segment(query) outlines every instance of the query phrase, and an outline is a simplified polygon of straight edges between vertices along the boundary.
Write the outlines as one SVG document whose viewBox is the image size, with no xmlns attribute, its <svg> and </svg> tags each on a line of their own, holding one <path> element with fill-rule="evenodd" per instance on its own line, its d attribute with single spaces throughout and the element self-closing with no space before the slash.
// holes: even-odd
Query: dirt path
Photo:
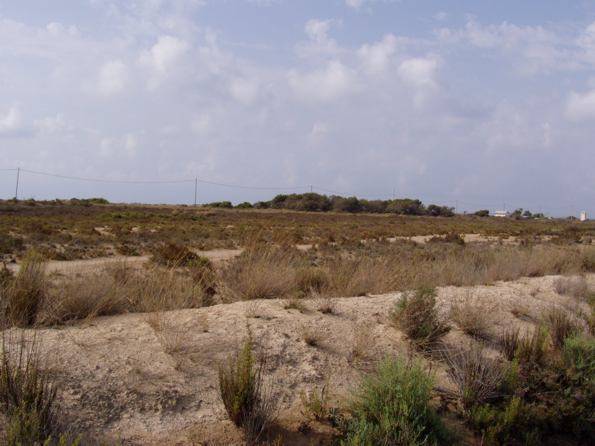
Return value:
<svg viewBox="0 0 595 446">
<path fill-rule="evenodd" d="M 47 273 L 69 274 L 91 272 L 108 265 L 120 262 L 124 262 L 132 267 L 140 266 L 150 260 L 150 255 L 142 256 L 120 256 L 102 257 L 91 259 L 67 261 L 52 260 L 47 262 Z M 207 258 L 216 263 L 231 259 L 241 254 L 242 249 L 218 249 L 206 251 L 196 251 L 196 253 Z M 16 272 L 20 266 L 19 264 L 8 264 L 8 268 Z"/>
</svg>

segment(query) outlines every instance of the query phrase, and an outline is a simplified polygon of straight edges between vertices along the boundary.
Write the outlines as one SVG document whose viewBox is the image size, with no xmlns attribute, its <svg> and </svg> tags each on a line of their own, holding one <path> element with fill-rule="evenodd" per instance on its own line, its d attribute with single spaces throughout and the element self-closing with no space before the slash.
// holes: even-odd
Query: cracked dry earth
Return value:
<svg viewBox="0 0 595 446">
<path fill-rule="evenodd" d="M 266 373 L 279 404 L 279 432 L 286 439 L 285 444 L 324 444 L 330 438 L 328 427 L 316 426 L 306 434 L 299 433 L 304 418 L 300 394 L 321 386 L 328 380 L 335 401 L 340 401 L 359 381 L 363 373 L 372 369 L 376 361 L 389 354 L 410 355 L 406 339 L 388 322 L 388 314 L 400 296 L 400 292 L 377 296 L 332 299 L 334 314 L 318 312 L 319 300 L 305 300 L 305 311 L 286 309 L 284 300 L 240 302 L 198 309 L 174 311 L 160 314 L 132 314 L 99 318 L 68 327 L 35 330 L 45 361 L 59 383 L 61 414 L 75 430 L 90 432 L 108 444 L 144 445 L 243 444 L 240 432 L 228 421 L 218 395 L 217 367 L 219 363 L 235 351 L 245 337 L 249 325 L 258 352 L 267 355 Z M 493 319 L 494 334 L 509 326 L 530 327 L 532 315 L 537 318 L 542 310 L 552 305 L 560 305 L 574 312 L 582 304 L 554 292 L 555 275 L 467 288 L 445 287 L 439 289 L 438 304 L 445 315 L 451 304 L 460 300 L 472 299 L 486 304 Z M 446 343 L 454 345 L 465 341 L 466 336 L 455 328 L 446 337 Z M 442 366 L 437 362 L 432 366 L 440 385 L 448 386 Z M 521 305 L 526 316 L 524 321 L 514 317 L 510 311 Z M 308 345 L 303 339 L 306 331 L 318 340 L 315 346 Z M 589 275 L 588 280 L 595 284 L 595 275 Z"/>
</svg>

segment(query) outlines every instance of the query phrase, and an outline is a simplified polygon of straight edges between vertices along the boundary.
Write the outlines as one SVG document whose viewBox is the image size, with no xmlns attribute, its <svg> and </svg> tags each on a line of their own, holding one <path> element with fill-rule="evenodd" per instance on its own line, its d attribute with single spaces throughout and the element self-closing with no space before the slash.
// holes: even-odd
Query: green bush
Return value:
<svg viewBox="0 0 595 446">
<path fill-rule="evenodd" d="M 273 400 L 264 385 L 263 368 L 263 363 L 257 363 L 254 357 L 251 336 L 244 341 L 242 348 L 235 356 L 229 357 L 226 363 L 220 365 L 218 373 L 220 395 L 229 418 L 235 425 L 243 429 L 249 442 L 255 442 L 274 419 L 276 407 Z"/>
<path fill-rule="evenodd" d="M 404 293 L 402 299 L 398 301 L 391 315 L 391 319 L 396 326 L 405 332 L 406 336 L 422 347 L 427 347 L 432 345 L 445 335 L 451 328 L 439 319 L 436 307 L 436 292 L 435 288 L 421 288 L 413 293 Z"/>
<path fill-rule="evenodd" d="M 430 394 L 434 381 L 423 369 L 419 362 L 408 363 L 401 359 L 386 359 L 380 363 L 375 373 L 365 378 L 353 398 L 349 409 L 350 417 L 345 423 L 340 444 L 355 446 L 391 445 L 400 446 L 434 445 L 443 444 L 449 440 L 448 433 L 430 404 Z"/>
</svg>

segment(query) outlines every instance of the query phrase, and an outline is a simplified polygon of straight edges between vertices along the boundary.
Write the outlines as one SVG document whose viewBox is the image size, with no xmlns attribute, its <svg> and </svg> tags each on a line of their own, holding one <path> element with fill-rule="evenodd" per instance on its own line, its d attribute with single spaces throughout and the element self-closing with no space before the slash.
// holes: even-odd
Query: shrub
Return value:
<svg viewBox="0 0 595 446">
<path fill-rule="evenodd" d="M 545 321 L 554 347 L 558 349 L 562 348 L 566 339 L 580 331 L 580 328 L 565 311 L 557 307 L 553 307 L 545 314 Z"/>
<path fill-rule="evenodd" d="M 169 267 L 177 267 L 188 266 L 197 260 L 199 256 L 191 251 L 185 246 L 179 245 L 172 242 L 159 245 L 152 252 L 153 255 L 152 259 L 155 263 Z"/>
<path fill-rule="evenodd" d="M 595 376 L 595 340 L 591 337 L 577 335 L 566 338 L 563 347 L 563 356 L 566 367 L 574 372 L 583 373 L 587 377 L 593 380 Z"/>
<path fill-rule="evenodd" d="M 412 294 L 404 293 L 402 299 L 397 303 L 395 308 L 391 315 L 392 320 L 396 326 L 405 332 L 406 336 L 422 347 L 426 347 L 432 345 L 445 335 L 450 329 L 446 324 L 439 320 L 436 307 L 436 290 L 433 288 L 421 288 Z"/>
<path fill-rule="evenodd" d="M 45 264 L 40 255 L 34 252 L 30 252 L 25 258 L 15 278 L 9 285 L 5 291 L 6 299 L 6 316 L 9 323 L 21 327 L 30 326 L 34 324 L 39 310 L 44 302 L 47 291 L 47 282 L 45 270 Z"/>
<path fill-rule="evenodd" d="M 447 372 L 456 389 L 455 394 L 458 399 L 461 403 L 464 409 L 468 410 L 477 405 L 480 405 L 491 399 L 495 398 L 498 394 L 497 392 L 503 381 L 504 374 L 501 365 L 483 354 L 483 348 L 477 345 L 471 345 L 465 348 L 449 349 L 444 354 L 445 361 L 448 366 Z"/>
<path fill-rule="evenodd" d="M 433 381 L 418 362 L 408 363 L 400 359 L 386 359 L 380 363 L 375 373 L 365 378 L 352 399 L 349 409 L 351 417 L 343 428 L 342 445 L 389 445 L 402 446 L 435 445 L 448 440 L 448 434 L 437 415 L 430 405 L 430 400 Z"/>
<path fill-rule="evenodd" d="M 578 277 L 562 277 L 557 279 L 554 283 L 554 288 L 557 293 L 563 295 L 570 296 L 576 298 L 586 298 L 589 292 L 589 287 L 587 282 L 584 277 L 576 276 Z"/>
<path fill-rule="evenodd" d="M 23 335 L 19 340 L 9 339 L 3 334 L 2 343 L 2 352 L 0 352 L 0 406 L 7 419 L 6 440 L 7 444 L 22 445 L 39 444 L 56 432 L 56 390 L 47 373 L 42 370 L 40 357 L 35 339 L 27 340 Z"/>
<path fill-rule="evenodd" d="M 264 362 L 257 363 L 254 357 L 252 339 L 248 336 L 241 349 L 235 356 L 229 357 L 226 363 L 220 365 L 218 373 L 220 395 L 229 418 L 235 425 L 243 429 L 249 442 L 256 442 L 263 432 L 274 420 L 276 407 L 274 401 L 265 386 L 263 372 Z"/>
</svg>

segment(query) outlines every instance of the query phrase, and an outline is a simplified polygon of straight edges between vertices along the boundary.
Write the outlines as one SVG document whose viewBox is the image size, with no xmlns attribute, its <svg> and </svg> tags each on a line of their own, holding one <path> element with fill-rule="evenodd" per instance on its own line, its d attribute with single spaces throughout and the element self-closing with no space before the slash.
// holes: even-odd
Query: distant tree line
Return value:
<svg viewBox="0 0 595 446">
<path fill-rule="evenodd" d="M 326 212 L 330 211 L 356 213 L 380 213 L 389 214 L 443 216 L 449 217 L 454 215 L 454 208 L 432 204 L 425 206 L 420 200 L 407 198 L 388 200 L 368 200 L 355 197 L 344 197 L 335 195 L 329 196 L 316 193 L 305 193 L 303 194 L 283 194 L 275 196 L 272 200 L 257 202 L 253 204 L 246 202 L 238 204 L 235 208 L 281 209 L 301 211 Z M 227 208 L 235 207 L 228 201 L 223 201 L 206 204 L 210 207 Z"/>
</svg>

